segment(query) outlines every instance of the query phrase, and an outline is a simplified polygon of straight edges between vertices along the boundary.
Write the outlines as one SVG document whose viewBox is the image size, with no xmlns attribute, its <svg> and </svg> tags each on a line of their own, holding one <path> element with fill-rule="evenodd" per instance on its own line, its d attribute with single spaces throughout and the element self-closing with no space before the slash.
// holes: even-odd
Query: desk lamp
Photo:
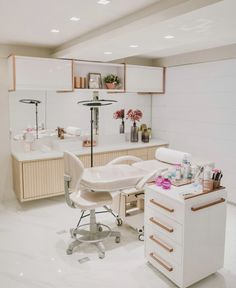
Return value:
<svg viewBox="0 0 236 288">
<path fill-rule="evenodd" d="M 35 113 L 36 129 L 36 139 L 38 139 L 38 104 L 42 103 L 41 102 L 41 101 L 33 99 L 22 99 L 18 101 L 25 104 L 34 104 L 35 106 Z"/>
<path fill-rule="evenodd" d="M 91 116 L 90 119 L 91 138 L 90 140 L 91 142 L 91 167 L 93 167 L 93 121 L 94 123 L 93 116 L 93 112 L 94 108 L 98 108 L 99 107 L 113 104 L 113 103 L 118 101 L 114 100 L 107 100 L 103 99 L 99 100 L 100 99 L 95 99 L 93 100 L 86 100 L 77 102 L 77 104 L 82 104 L 82 105 L 90 107 Z"/>
</svg>

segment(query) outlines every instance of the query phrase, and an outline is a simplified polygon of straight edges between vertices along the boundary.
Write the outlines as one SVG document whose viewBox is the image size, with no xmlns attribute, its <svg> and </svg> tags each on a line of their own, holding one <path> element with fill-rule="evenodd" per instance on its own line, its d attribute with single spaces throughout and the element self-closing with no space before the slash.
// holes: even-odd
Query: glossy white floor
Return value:
<svg viewBox="0 0 236 288">
<path fill-rule="evenodd" d="M 82 246 L 72 255 L 68 256 L 65 252 L 67 245 L 71 241 L 67 230 L 76 224 L 79 214 L 78 210 L 67 207 L 62 197 L 39 201 L 21 205 L 14 201 L 0 206 L 0 287 L 7 288 L 43 288 L 54 287 L 58 288 L 81 287 L 91 288 L 98 287 L 108 288 L 112 287 L 147 288 L 162 288 L 175 287 L 175 285 L 148 264 L 144 257 L 143 242 L 138 241 L 136 232 L 126 225 L 119 228 L 122 234 L 122 240 L 120 244 L 115 244 L 112 238 L 105 242 L 106 250 L 106 256 L 103 260 L 98 259 L 96 248 L 92 246 Z M 226 239 L 225 268 L 190 287 L 192 288 L 236 288 L 236 206 L 228 204 Z M 101 214 L 100 218 L 113 227 L 117 228 L 112 217 L 107 214 Z M 87 256 L 90 260 L 83 263 L 77 261 Z"/>
</svg>

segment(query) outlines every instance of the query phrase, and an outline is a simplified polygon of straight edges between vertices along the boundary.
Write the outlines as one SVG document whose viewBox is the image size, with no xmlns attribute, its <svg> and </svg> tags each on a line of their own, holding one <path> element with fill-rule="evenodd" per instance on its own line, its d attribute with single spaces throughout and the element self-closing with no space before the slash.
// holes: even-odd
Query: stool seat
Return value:
<svg viewBox="0 0 236 288">
<path fill-rule="evenodd" d="M 73 201 L 74 205 L 82 210 L 89 210 L 94 209 L 105 206 L 106 205 L 111 205 L 112 203 L 112 199 L 113 199 L 110 193 L 108 192 L 89 192 L 77 191 L 70 194 L 70 196 L 71 201 Z"/>
</svg>

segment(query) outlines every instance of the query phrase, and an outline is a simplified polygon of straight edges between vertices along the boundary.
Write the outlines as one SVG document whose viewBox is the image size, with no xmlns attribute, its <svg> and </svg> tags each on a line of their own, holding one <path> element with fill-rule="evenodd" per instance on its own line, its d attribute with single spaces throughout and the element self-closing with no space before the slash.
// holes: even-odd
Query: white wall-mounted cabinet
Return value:
<svg viewBox="0 0 236 288">
<path fill-rule="evenodd" d="M 149 93 L 164 94 L 165 92 L 165 68 L 161 67 L 142 66 L 134 65 L 126 65 L 126 91 L 128 92 Z"/>
<path fill-rule="evenodd" d="M 40 90 L 69 91 L 73 90 L 73 69 L 71 60 L 58 59 L 48 58 L 38 58 L 34 57 L 14 56 L 14 55 L 9 57 L 8 62 L 8 67 L 9 91 L 26 90 Z"/>
</svg>

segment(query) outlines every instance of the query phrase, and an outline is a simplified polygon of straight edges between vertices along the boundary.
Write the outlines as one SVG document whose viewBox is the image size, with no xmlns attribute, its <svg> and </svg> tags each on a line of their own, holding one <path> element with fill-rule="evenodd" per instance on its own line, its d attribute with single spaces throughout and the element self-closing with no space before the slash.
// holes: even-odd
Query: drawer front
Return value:
<svg viewBox="0 0 236 288">
<path fill-rule="evenodd" d="M 166 259 L 172 263 L 174 262 L 180 264 L 182 263 L 182 247 L 175 242 L 169 238 L 165 236 L 165 234 L 156 231 L 149 226 L 148 226 L 146 227 L 145 228 L 145 245 L 148 246 L 150 245 L 155 248 L 155 250 L 159 255 L 165 259 Z"/>
<path fill-rule="evenodd" d="M 145 209 L 145 227 L 149 227 L 150 226 L 157 233 L 161 232 L 162 233 L 166 236 L 174 241 L 179 244 L 182 245 L 182 237 L 183 239 L 182 232 L 182 225 L 173 220 L 158 212 L 154 209 L 146 206 Z"/>
<path fill-rule="evenodd" d="M 147 188 L 145 195 L 146 199 L 146 206 L 150 207 L 156 211 L 176 221 L 181 224 L 184 222 L 184 208 L 182 204 L 169 198 L 169 197 L 163 195 L 157 192 Z"/>
<path fill-rule="evenodd" d="M 145 254 L 148 261 L 156 268 L 180 287 L 182 286 L 182 266 L 176 263 L 172 263 L 160 255 L 159 254 L 157 250 L 151 245 L 149 245 L 149 246 L 145 248 Z"/>
</svg>

